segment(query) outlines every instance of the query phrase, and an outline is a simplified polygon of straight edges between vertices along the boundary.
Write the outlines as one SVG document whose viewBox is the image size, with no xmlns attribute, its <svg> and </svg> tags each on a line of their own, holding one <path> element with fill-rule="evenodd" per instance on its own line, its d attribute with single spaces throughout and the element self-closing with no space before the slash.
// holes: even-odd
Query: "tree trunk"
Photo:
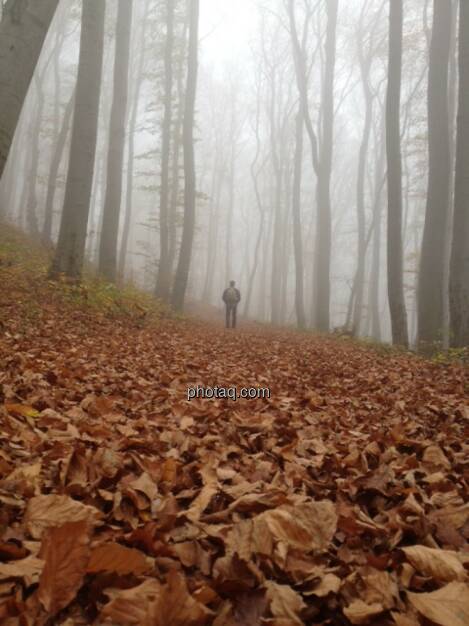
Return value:
<svg viewBox="0 0 469 626">
<path fill-rule="evenodd" d="M 328 332 L 330 327 L 330 274 L 331 252 L 331 216 L 330 185 L 332 166 L 334 109 L 334 81 L 336 50 L 336 37 L 338 6 L 338 0 L 329 0 L 327 4 L 328 21 L 327 25 L 325 70 L 322 109 L 322 142 L 319 159 L 320 163 L 317 187 L 317 205 L 318 210 L 315 249 L 316 260 L 314 277 L 315 287 L 315 324 L 318 330 Z"/>
<path fill-rule="evenodd" d="M 0 99 L 0 177 L 2 176 L 23 104 L 48 30 L 58 4 L 58 0 L 23 0 L 22 2 L 10 0 L 3 9 L 3 15 L 0 25 L 0 82 L 1 86 Z"/>
<path fill-rule="evenodd" d="M 360 71 L 365 103 L 365 118 L 359 154 L 356 195 L 358 236 L 357 265 L 355 295 L 352 328 L 354 336 L 360 335 L 360 327 L 362 319 L 362 315 L 364 292 L 366 255 L 365 239 L 366 235 L 365 196 L 365 178 L 368 149 L 371 131 L 373 110 L 373 96 L 369 82 L 372 59 L 371 55 L 365 56 L 363 48 L 363 28 L 361 27 L 359 33 L 361 39 L 358 43 L 359 53 Z"/>
<path fill-rule="evenodd" d="M 42 237 L 43 243 L 47 245 L 51 243 L 52 237 L 52 233 L 53 211 L 55 194 L 57 186 L 57 179 L 60 166 L 64 153 L 66 143 L 69 132 L 74 106 L 75 93 L 73 93 L 66 107 L 59 134 L 57 139 L 52 157 L 49 173 L 45 209 L 45 217 L 42 232 Z"/>
<path fill-rule="evenodd" d="M 44 109 L 45 101 L 41 80 L 37 76 L 35 81 L 37 94 L 37 101 L 35 113 L 35 119 L 32 132 L 31 159 L 30 167 L 27 175 L 29 190 L 26 204 L 27 230 L 32 236 L 37 237 L 39 233 L 38 221 L 36 212 L 37 206 L 37 201 L 36 188 L 37 184 L 40 155 L 41 127 Z"/>
<path fill-rule="evenodd" d="M 164 63 L 165 84 L 164 89 L 164 115 L 162 133 L 161 165 L 160 200 L 160 212 L 159 216 L 160 232 L 160 255 L 155 293 L 156 296 L 165 300 L 169 299 L 171 277 L 169 253 L 169 226 L 168 222 L 169 202 L 169 169 L 171 141 L 172 107 L 173 75 L 174 22 L 174 0 L 167 0 L 166 37 Z"/>
<path fill-rule="evenodd" d="M 124 222 L 118 260 L 118 268 L 117 272 L 120 280 L 124 278 L 129 236 L 130 232 L 132 209 L 134 177 L 134 153 L 135 135 L 137 128 L 138 108 L 143 81 L 143 73 L 146 54 L 145 53 L 145 47 L 150 0 L 146 0 L 143 16 L 143 24 L 141 32 L 142 42 L 140 56 L 139 56 L 132 111 L 130 116 L 128 146 L 127 171 L 126 193 Z"/>
<path fill-rule="evenodd" d="M 452 13 L 451 2 L 443 3 L 438 0 L 434 0 L 433 28 L 431 41 L 428 89 L 428 130 L 429 152 L 429 174 L 426 212 L 421 251 L 418 291 L 418 333 L 419 343 L 423 345 L 442 340 L 444 316 L 443 309 L 446 225 L 449 215 L 450 183 L 451 172 L 448 100 L 449 53 L 450 49 Z"/>
<path fill-rule="evenodd" d="M 382 119 L 379 146 L 379 154 L 376 165 L 374 179 L 373 221 L 374 221 L 372 258 L 371 262 L 370 277 L 369 307 L 371 316 L 371 334 L 374 340 L 380 342 L 382 337 L 381 328 L 381 320 L 379 303 L 381 256 L 382 206 L 382 196 L 384 184 L 385 168 L 385 123 Z"/>
<path fill-rule="evenodd" d="M 83 0 L 82 25 L 80 45 L 80 51 L 70 157 L 62 217 L 57 247 L 51 270 L 52 276 L 62 273 L 74 278 L 81 277 L 86 239 L 96 146 L 103 52 L 105 4 L 94 0 Z"/>
<path fill-rule="evenodd" d="M 256 200 L 256 204 L 259 214 L 259 229 L 257 235 L 251 272 L 248 277 L 246 295 L 244 301 L 244 309 L 243 313 L 246 318 L 249 314 L 249 310 L 252 294 L 254 282 L 259 262 L 260 250 L 264 232 L 265 212 L 259 187 L 259 182 L 258 177 L 264 166 L 264 164 L 257 170 L 256 168 L 260 153 L 261 141 L 259 132 L 260 128 L 260 97 L 259 93 L 257 97 L 256 118 L 255 130 L 256 142 L 256 152 L 250 167 L 250 173 Z"/>
<path fill-rule="evenodd" d="M 202 298 L 204 302 L 210 303 L 211 301 L 214 279 L 214 273 L 217 253 L 218 237 L 219 215 L 219 210 L 221 203 L 221 196 L 224 173 L 224 164 L 220 162 L 220 152 L 218 146 L 214 151 L 215 159 L 212 183 L 209 220 L 207 260 Z"/>
<path fill-rule="evenodd" d="M 296 139 L 294 163 L 294 173 L 292 205 L 293 223 L 293 237 L 295 269 L 295 308 L 298 328 L 303 329 L 306 325 L 304 306 L 304 278 L 303 255 L 303 247 L 301 229 L 301 190 L 302 168 L 303 144 L 304 115 L 301 104 L 300 109 L 297 115 L 296 122 Z"/>
<path fill-rule="evenodd" d="M 193 0 L 189 3 L 190 11 L 188 66 L 183 131 L 184 170 L 185 178 L 184 201 L 184 220 L 180 252 L 174 282 L 172 297 L 172 305 L 178 311 L 183 311 L 191 259 L 195 227 L 196 195 L 196 181 L 194 147 L 194 120 L 197 85 L 198 55 L 199 5 L 199 0 Z"/>
<path fill-rule="evenodd" d="M 107 173 L 106 188 L 100 244 L 99 271 L 108 281 L 115 281 L 117 272 L 117 250 L 120 212 L 122 199 L 123 168 L 128 91 L 129 62 L 130 54 L 130 38 L 132 19 L 132 3 L 127 0 L 119 0 L 116 31 L 116 47 L 114 67 L 114 81 L 107 163 Z"/>
<path fill-rule="evenodd" d="M 390 8 L 389 19 L 389 54 L 388 81 L 386 101 L 386 135 L 388 178 L 388 220 L 387 253 L 388 292 L 391 320 L 393 344 L 408 346 L 408 332 L 403 283 L 402 210 L 402 161 L 400 141 L 400 106 L 402 63 L 403 11 L 403 0 L 391 0 L 389 4 Z"/>
<path fill-rule="evenodd" d="M 236 154 L 235 147 L 234 122 L 232 118 L 230 141 L 231 144 L 230 149 L 230 163 L 228 181 L 228 193 L 227 214 L 227 218 L 225 238 L 225 284 L 228 284 L 232 277 L 232 230 L 234 207 L 235 172 Z M 235 104 L 233 101 L 232 105 L 234 108 Z M 234 112 L 232 112 L 232 117 L 234 117 Z"/>
<path fill-rule="evenodd" d="M 469 40 L 467 36 L 469 29 L 469 6 L 468 2 L 461 2 L 460 7 L 459 48 L 459 95 L 457 131 L 456 170 L 454 206 L 453 232 L 450 274 L 451 345 L 456 348 L 469 346 L 469 196 Z"/>
<path fill-rule="evenodd" d="M 451 248 L 453 221 L 454 193 L 455 157 L 456 153 L 456 126 L 458 95 L 458 37 L 459 15 L 459 0 L 451 0 L 452 16 L 448 89 L 449 130 L 450 144 L 450 172 L 449 207 L 445 239 L 445 262 L 443 282 L 443 348 L 447 350 L 450 346 L 450 304 L 449 291 Z"/>
</svg>

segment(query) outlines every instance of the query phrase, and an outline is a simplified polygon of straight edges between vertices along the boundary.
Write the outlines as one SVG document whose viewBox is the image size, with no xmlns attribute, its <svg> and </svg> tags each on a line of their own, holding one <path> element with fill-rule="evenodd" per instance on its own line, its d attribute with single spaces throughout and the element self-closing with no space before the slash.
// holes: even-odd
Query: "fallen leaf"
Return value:
<svg viewBox="0 0 469 626">
<path fill-rule="evenodd" d="M 289 586 L 285 585 L 281 585 L 271 581 L 267 581 L 265 585 L 267 592 L 267 598 L 270 602 L 270 609 L 272 614 L 275 618 L 288 619 L 297 624 L 302 625 L 303 621 L 300 619 L 299 615 L 306 605 L 301 596 Z"/>
<path fill-rule="evenodd" d="M 44 560 L 33 556 L 28 556 L 28 557 L 8 563 L 0 563 L 0 581 L 15 578 L 24 579 L 27 586 L 29 586 L 37 582 L 44 566 Z"/>
<path fill-rule="evenodd" d="M 425 576 L 433 577 L 436 580 L 447 582 L 460 581 L 467 579 L 467 574 L 456 552 L 431 548 L 420 545 L 404 547 L 402 549 L 409 561 L 415 569 Z"/>
<path fill-rule="evenodd" d="M 95 508 L 91 506 L 85 505 L 67 496 L 61 495 L 42 495 L 31 498 L 29 501 L 24 518 L 24 523 L 31 536 L 35 539 L 40 539 L 44 531 L 51 527 L 60 526 L 67 522 L 80 521 L 85 521 L 92 526 L 97 524 L 101 516 L 100 512 Z"/>
<path fill-rule="evenodd" d="M 143 552 L 132 548 L 129 548 L 117 543 L 105 543 L 94 548 L 91 552 L 89 561 L 86 569 L 87 573 L 110 572 L 114 572 L 120 575 L 132 574 L 136 575 L 140 575 L 148 571 L 152 565 L 150 561 Z"/>
<path fill-rule="evenodd" d="M 150 612 L 151 617 L 148 626 L 184 626 L 204 626 L 213 613 L 196 600 L 189 594 L 185 580 L 183 575 L 178 572 L 171 570 L 168 575 L 167 583 L 161 588 L 161 593 L 155 602 Z"/>
<path fill-rule="evenodd" d="M 408 597 L 411 603 L 423 616 L 441 626 L 467 626 L 469 623 L 469 585 L 459 582 L 451 582 L 444 587 L 436 591 L 428 593 L 414 593 L 408 592 Z"/>
<path fill-rule="evenodd" d="M 348 606 L 343 609 L 344 614 L 352 624 L 365 624 L 370 622 L 373 618 L 382 613 L 384 609 L 380 603 L 374 603 L 369 605 L 359 599 L 357 599 Z"/>
<path fill-rule="evenodd" d="M 39 582 L 38 597 L 41 603 L 50 615 L 54 615 L 67 606 L 75 597 L 83 581 L 89 556 L 90 529 L 86 521 L 68 522 L 59 527 L 51 528 L 45 532 L 42 541 L 40 556 L 44 559 L 45 563 Z"/>
<path fill-rule="evenodd" d="M 112 599 L 103 608 L 100 615 L 102 619 L 110 618 L 113 623 L 125 626 L 140 626 L 146 624 L 149 618 L 148 611 L 151 604 L 156 601 L 161 592 L 161 585 L 156 579 L 147 579 L 141 585 L 124 590 L 120 589 L 106 589 L 104 593 Z"/>
</svg>

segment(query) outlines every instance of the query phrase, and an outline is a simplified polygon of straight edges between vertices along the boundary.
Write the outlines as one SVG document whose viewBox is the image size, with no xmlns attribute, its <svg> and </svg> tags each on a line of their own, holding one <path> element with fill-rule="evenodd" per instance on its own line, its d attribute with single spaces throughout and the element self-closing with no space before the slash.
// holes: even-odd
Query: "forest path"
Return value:
<svg viewBox="0 0 469 626">
<path fill-rule="evenodd" d="M 350 340 L 250 325 L 233 330 L 194 320 L 166 320 L 142 326 L 138 318 L 103 315 L 55 296 L 55 287 L 27 278 L 22 282 L 16 279 L 1 295 L 0 503 L 0 581 L 11 583 L 0 589 L 0 616 L 23 614 L 42 620 L 46 605 L 63 608 L 74 624 L 100 624 L 107 615 L 115 624 L 150 624 L 240 626 L 311 624 L 351 624 L 369 617 L 376 624 L 389 625 L 389 608 L 410 615 L 413 603 L 402 592 L 441 588 L 441 563 L 448 558 L 443 581 L 463 581 L 469 535 L 467 471 L 469 420 L 467 372 L 457 365 L 439 365 L 408 354 L 374 349 Z M 270 388 L 270 399 L 187 399 L 187 389 L 198 385 L 205 387 Z M 419 577 L 403 576 L 396 548 L 422 544 L 453 550 L 454 558 L 439 550 L 408 557 Z M 455 582 L 461 603 L 467 595 L 465 582 Z M 455 624 L 464 611 L 455 600 Z M 38 592 L 33 590 L 42 570 Z M 158 604 L 150 598 L 163 593 Z"/>
</svg>

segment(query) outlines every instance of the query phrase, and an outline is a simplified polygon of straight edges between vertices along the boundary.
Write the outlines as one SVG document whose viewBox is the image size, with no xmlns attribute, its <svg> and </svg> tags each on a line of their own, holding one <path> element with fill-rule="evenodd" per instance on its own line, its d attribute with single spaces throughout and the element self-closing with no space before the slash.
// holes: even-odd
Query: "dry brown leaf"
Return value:
<svg viewBox="0 0 469 626">
<path fill-rule="evenodd" d="M 110 618 L 112 623 L 124 626 L 140 626 L 146 623 L 148 616 L 148 611 L 151 603 L 156 601 L 161 592 L 161 585 L 156 579 L 147 579 L 139 586 L 124 590 L 118 589 L 106 589 L 105 594 L 112 599 L 105 605 L 101 612 L 101 619 Z"/>
<path fill-rule="evenodd" d="M 425 576 L 432 577 L 436 580 L 445 582 L 462 581 L 467 578 L 467 574 L 456 552 L 431 548 L 420 545 L 404 547 L 402 549 L 409 561 L 415 569 Z"/>
<path fill-rule="evenodd" d="M 101 513 L 94 507 L 83 504 L 65 495 L 41 495 L 32 498 L 29 500 L 24 519 L 24 523 L 31 536 L 35 539 L 40 539 L 44 531 L 48 528 L 63 525 L 64 523 L 76 521 L 85 521 L 91 526 L 96 525 L 101 517 Z"/>
<path fill-rule="evenodd" d="M 270 602 L 270 608 L 272 615 L 276 618 L 287 619 L 292 621 L 296 624 L 302 625 L 303 623 L 299 615 L 306 605 L 301 596 L 289 586 L 285 585 L 281 585 L 271 581 L 267 581 L 265 585 L 267 592 L 267 597 Z"/>
<path fill-rule="evenodd" d="M 171 570 L 168 575 L 167 583 L 162 587 L 160 596 L 156 600 L 150 611 L 150 618 L 147 622 L 148 626 L 186 626 L 203 626 L 207 623 L 210 616 L 212 616 L 212 612 L 192 597 L 188 591 L 184 576 L 175 570 Z"/>
<path fill-rule="evenodd" d="M 420 626 L 419 619 L 414 616 L 410 614 L 405 615 L 401 613 L 391 613 L 396 626 Z"/>
<path fill-rule="evenodd" d="M 317 586 L 312 590 L 305 593 L 305 595 L 313 595 L 317 597 L 324 597 L 331 593 L 338 594 L 341 584 L 341 579 L 335 575 L 331 573 L 326 573 Z"/>
<path fill-rule="evenodd" d="M 44 560 L 33 556 L 29 556 L 25 558 L 8 563 L 0 563 L 0 581 L 15 578 L 25 579 L 24 580 L 27 586 L 37 583 L 44 566 Z"/>
<path fill-rule="evenodd" d="M 217 492 L 218 488 L 209 484 L 203 487 L 199 494 L 191 504 L 190 508 L 186 511 L 181 512 L 180 515 L 184 516 L 193 521 L 197 521 L 200 517 L 203 512 L 210 502 L 212 498 Z"/>
<path fill-rule="evenodd" d="M 295 548 L 305 551 L 327 549 L 335 533 L 337 524 L 337 516 L 334 504 L 329 501 L 325 500 L 318 502 L 313 502 L 296 506 L 283 506 L 260 515 L 254 520 L 265 523 L 275 540 L 282 541 Z"/>
<path fill-rule="evenodd" d="M 434 467 L 448 470 L 451 468 L 451 464 L 441 448 L 436 444 L 430 446 L 425 449 L 422 459 L 424 463 Z"/>
<path fill-rule="evenodd" d="M 140 575 L 148 571 L 152 566 L 150 559 L 142 552 L 133 548 L 129 548 L 117 543 L 104 543 L 92 549 L 87 567 L 87 573 L 110 572 L 114 572 L 120 575 L 133 574 Z"/>
<path fill-rule="evenodd" d="M 467 626 L 469 623 L 469 584 L 458 582 L 451 582 L 444 587 L 436 591 L 428 593 L 414 593 L 408 592 L 408 598 L 416 610 L 430 620 L 441 626 Z"/>
<path fill-rule="evenodd" d="M 353 624 L 365 624 L 370 622 L 375 617 L 383 612 L 384 610 L 383 606 L 379 603 L 367 604 L 360 599 L 357 599 L 348 606 L 343 609 L 343 611 L 348 620 Z"/>
<path fill-rule="evenodd" d="M 41 603 L 49 614 L 54 615 L 68 605 L 75 597 L 83 581 L 89 556 L 90 529 L 86 521 L 64 523 L 61 527 L 50 528 L 43 537 L 40 555 L 46 562 L 40 578 L 38 592 L 38 597 Z"/>
</svg>

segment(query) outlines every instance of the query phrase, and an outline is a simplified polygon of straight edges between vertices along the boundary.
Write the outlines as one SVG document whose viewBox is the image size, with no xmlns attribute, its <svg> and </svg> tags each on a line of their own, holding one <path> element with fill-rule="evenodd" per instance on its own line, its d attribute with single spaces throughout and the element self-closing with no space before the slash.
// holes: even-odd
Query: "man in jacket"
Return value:
<svg viewBox="0 0 469 626">
<path fill-rule="evenodd" d="M 235 281 L 231 280 L 228 288 L 224 290 L 222 298 L 226 308 L 226 328 L 235 328 L 236 324 L 237 306 L 241 298 L 240 292 L 235 286 Z"/>
</svg>

